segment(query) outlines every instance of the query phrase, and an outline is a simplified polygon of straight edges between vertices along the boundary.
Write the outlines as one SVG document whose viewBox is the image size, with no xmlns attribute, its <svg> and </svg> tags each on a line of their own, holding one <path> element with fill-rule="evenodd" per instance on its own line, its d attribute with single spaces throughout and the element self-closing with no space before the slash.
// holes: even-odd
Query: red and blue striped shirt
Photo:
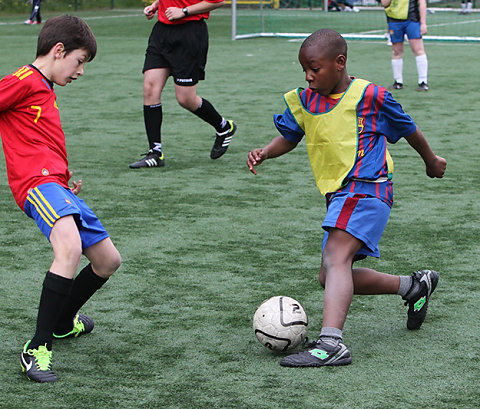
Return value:
<svg viewBox="0 0 480 409">
<path fill-rule="evenodd" d="M 347 176 L 348 183 L 335 193 L 348 192 L 365 194 L 379 198 L 390 206 L 393 204 L 393 193 L 391 181 L 379 183 L 362 182 L 354 179 L 375 180 L 388 176 L 386 156 L 387 141 L 394 144 L 400 139 L 413 133 L 416 129 L 416 125 L 409 115 L 404 112 L 401 106 L 386 89 L 371 83 L 366 89 L 357 106 L 358 126 L 358 152 L 362 153 L 357 156 L 355 164 Z M 306 110 L 314 114 L 320 114 L 330 111 L 340 99 L 342 94 L 325 97 L 309 89 L 301 90 L 300 96 L 303 106 Z M 283 114 L 274 115 L 274 122 L 281 135 L 291 142 L 297 143 L 301 141 L 305 132 L 300 128 L 288 107 Z"/>
</svg>

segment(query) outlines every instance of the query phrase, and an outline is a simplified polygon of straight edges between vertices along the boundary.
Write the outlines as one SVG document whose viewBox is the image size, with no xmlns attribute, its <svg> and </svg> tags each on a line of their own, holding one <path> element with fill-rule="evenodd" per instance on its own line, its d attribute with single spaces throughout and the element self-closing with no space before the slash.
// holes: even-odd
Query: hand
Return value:
<svg viewBox="0 0 480 409">
<path fill-rule="evenodd" d="M 150 6 L 145 7 L 143 12 L 146 16 L 147 19 L 150 20 L 153 18 L 157 9 L 158 8 L 151 6 L 153 5 L 148 5 Z"/>
<path fill-rule="evenodd" d="M 443 178 L 446 168 L 446 164 L 447 164 L 446 160 L 442 157 L 435 155 L 434 159 L 429 163 L 426 164 L 426 171 L 427 175 L 431 178 Z"/>
<path fill-rule="evenodd" d="M 181 8 L 174 7 L 170 7 L 166 9 L 165 14 L 165 15 L 169 21 L 183 18 L 185 15 Z"/>
<path fill-rule="evenodd" d="M 422 36 L 426 34 L 427 34 L 427 25 L 428 24 L 424 23 L 420 25 L 420 29 L 421 33 Z"/>
<path fill-rule="evenodd" d="M 76 196 L 80 192 L 82 184 L 82 180 L 79 180 L 77 184 L 77 182 L 73 180 L 72 182 L 73 186 L 73 188 L 71 188 L 71 190 Z M 69 181 L 72 177 L 73 175 L 73 172 L 69 171 Z"/>
<path fill-rule="evenodd" d="M 248 155 L 247 164 L 248 167 L 251 172 L 256 175 L 257 173 L 254 167 L 261 164 L 266 158 L 266 156 L 263 150 L 264 149 L 255 149 L 251 151 L 250 151 Z"/>
</svg>

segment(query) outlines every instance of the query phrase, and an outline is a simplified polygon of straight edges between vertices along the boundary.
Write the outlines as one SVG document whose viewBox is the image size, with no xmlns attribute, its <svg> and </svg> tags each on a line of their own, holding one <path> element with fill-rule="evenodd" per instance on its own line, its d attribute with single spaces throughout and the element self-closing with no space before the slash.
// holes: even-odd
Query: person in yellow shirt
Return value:
<svg viewBox="0 0 480 409">
<path fill-rule="evenodd" d="M 404 39 L 406 35 L 409 41 L 411 49 L 415 57 L 418 75 L 418 84 L 417 91 L 428 91 L 428 61 L 423 42 L 422 36 L 427 33 L 426 14 L 426 0 L 381 0 L 381 3 L 385 10 L 387 17 L 389 33 L 392 44 L 392 65 L 394 80 L 394 84 L 388 89 L 393 90 L 398 90 L 403 88 L 403 63 Z"/>
</svg>

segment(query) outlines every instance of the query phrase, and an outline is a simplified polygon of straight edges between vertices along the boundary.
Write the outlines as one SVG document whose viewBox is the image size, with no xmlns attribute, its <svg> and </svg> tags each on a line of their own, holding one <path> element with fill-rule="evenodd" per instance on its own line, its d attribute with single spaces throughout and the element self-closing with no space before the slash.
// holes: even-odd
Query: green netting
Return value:
<svg viewBox="0 0 480 409">
<path fill-rule="evenodd" d="M 323 0 L 274 0 L 270 1 L 238 0 L 232 4 L 233 27 L 232 37 L 236 39 L 254 36 L 279 36 L 300 37 L 310 33 L 320 28 L 331 28 L 345 35 L 349 38 L 368 39 L 386 39 L 387 25 L 385 13 L 375 0 L 357 0 L 353 3 L 354 9 L 346 7 L 344 11 L 332 11 L 326 12 Z M 480 41 L 480 9 L 473 8 L 471 14 L 461 14 L 461 0 L 452 1 L 442 0 L 428 3 L 427 23 L 428 32 L 424 40 L 461 41 Z"/>
</svg>

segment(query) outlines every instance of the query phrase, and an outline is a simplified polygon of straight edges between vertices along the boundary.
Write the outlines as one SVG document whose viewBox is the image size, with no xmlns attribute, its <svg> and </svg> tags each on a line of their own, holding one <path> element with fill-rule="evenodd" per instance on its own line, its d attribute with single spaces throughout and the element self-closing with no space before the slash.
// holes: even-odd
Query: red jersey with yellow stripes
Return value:
<svg viewBox="0 0 480 409">
<path fill-rule="evenodd" d="M 68 189 L 69 174 L 64 132 L 62 131 L 60 118 L 52 83 L 33 66 L 22 66 L 12 74 L 6 76 L 0 82 L 0 132 L 6 163 L 9 184 L 14 197 L 19 207 L 23 210 L 26 198 L 30 189 L 45 183 L 54 182 Z"/>
</svg>

